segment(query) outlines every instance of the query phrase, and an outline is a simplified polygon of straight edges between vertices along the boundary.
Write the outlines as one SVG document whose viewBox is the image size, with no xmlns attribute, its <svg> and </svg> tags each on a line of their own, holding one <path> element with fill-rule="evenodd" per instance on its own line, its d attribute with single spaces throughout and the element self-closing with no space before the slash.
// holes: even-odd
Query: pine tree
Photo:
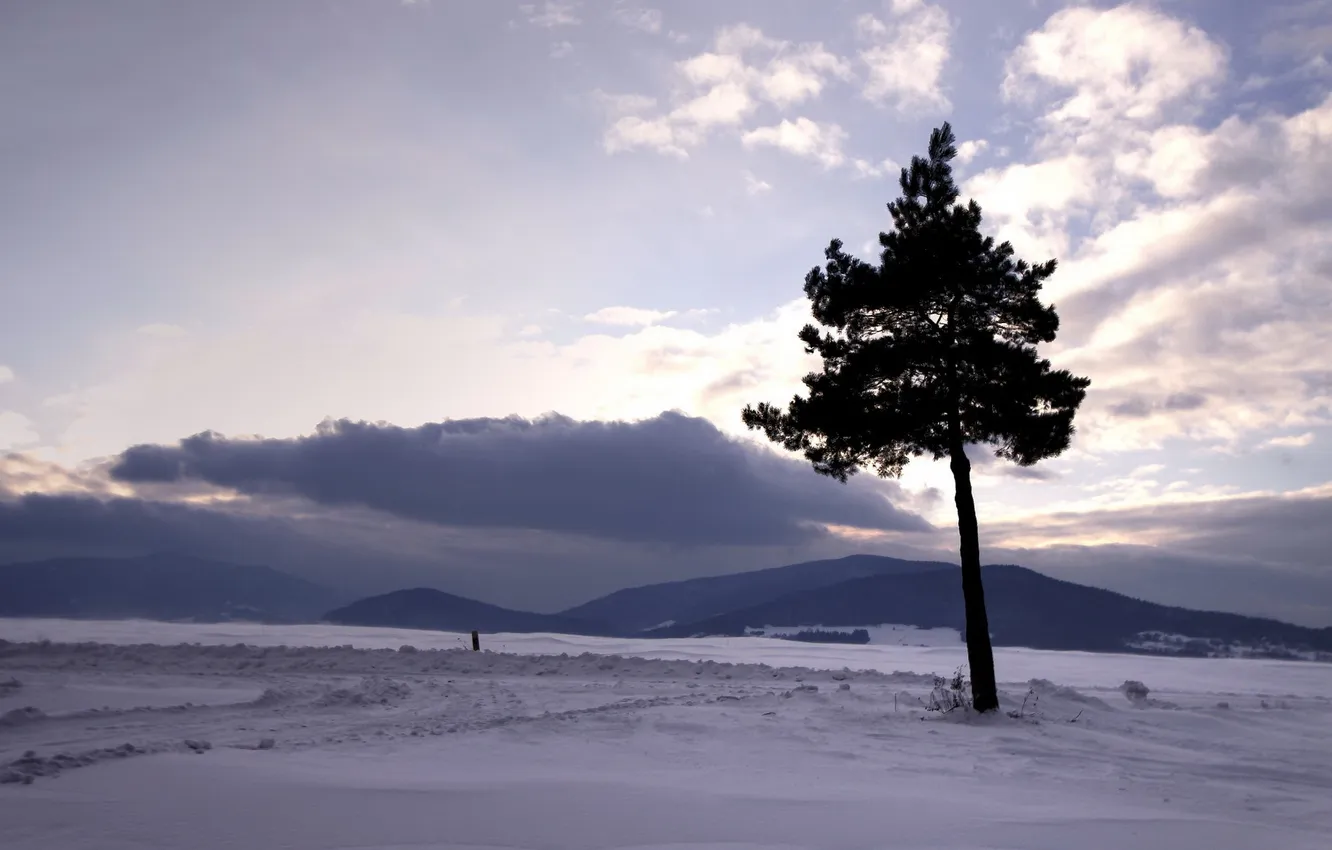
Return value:
<svg viewBox="0 0 1332 850">
<path fill-rule="evenodd" d="M 1040 304 L 1041 284 L 1055 272 L 1055 259 L 1036 266 L 1014 259 L 1012 246 L 980 235 L 981 209 L 975 201 L 960 205 L 950 162 L 956 155 L 955 138 L 948 123 L 931 133 L 928 159 L 917 157 L 900 174 L 901 197 L 887 205 L 895 228 L 881 235 L 879 264 L 866 263 L 845 253 L 837 239 L 825 251 L 826 265 L 807 274 L 804 289 L 819 327 L 809 324 L 798 334 L 807 351 L 822 356 L 824 370 L 806 375 L 807 397 L 795 396 L 786 410 L 765 403 L 744 408 L 743 422 L 790 450 L 804 453 L 817 472 L 843 481 L 862 468 L 896 478 L 912 457 L 949 458 L 956 491 L 967 648 L 976 710 L 984 712 L 998 708 L 993 658 L 983 592 L 976 511 L 971 485 L 967 444 L 991 444 L 999 456 L 1027 466 L 1061 453 L 1070 445 L 1074 415 L 1090 383 L 1039 358 L 1035 344 L 1053 341 L 1060 323 L 1053 307 Z"/>
</svg>

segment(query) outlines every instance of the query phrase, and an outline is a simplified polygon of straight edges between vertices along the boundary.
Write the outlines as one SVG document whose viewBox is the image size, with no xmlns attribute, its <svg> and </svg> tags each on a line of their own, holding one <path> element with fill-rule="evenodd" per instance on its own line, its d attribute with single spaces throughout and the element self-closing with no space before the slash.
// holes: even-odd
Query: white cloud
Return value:
<svg viewBox="0 0 1332 850">
<path fill-rule="evenodd" d="M 772 186 L 767 181 L 759 179 L 751 172 L 745 171 L 743 175 L 745 180 L 746 189 L 746 193 L 752 196 L 762 194 L 771 190 Z"/>
<path fill-rule="evenodd" d="M 814 159 L 830 169 L 845 162 L 842 146 L 847 134 L 836 124 L 821 125 L 805 117 L 799 117 L 793 122 L 785 119 L 778 125 L 758 128 L 743 134 L 742 141 L 746 147 L 763 146 L 773 146 L 802 157 Z"/>
<path fill-rule="evenodd" d="M 673 108 L 654 117 L 622 116 L 611 123 L 602 142 L 609 153 L 642 148 L 673 156 L 687 156 L 689 149 L 702 143 L 710 133 L 720 129 L 739 128 L 766 103 L 783 110 L 820 96 L 831 79 L 850 79 L 851 65 L 816 42 L 796 44 L 767 37 L 761 30 L 745 23 L 721 28 L 714 40 L 713 48 L 676 62 L 674 72 L 681 82 Z"/>
<path fill-rule="evenodd" d="M 649 33 L 656 34 L 661 32 L 663 24 L 663 16 L 661 10 L 650 8 L 638 8 L 619 5 L 612 10 L 612 15 L 616 21 L 627 27 Z"/>
<path fill-rule="evenodd" d="M 1010 57 L 1004 90 L 1009 99 L 1040 110 L 1033 160 L 979 173 L 961 187 L 985 209 L 986 227 L 1031 261 L 1058 256 L 1061 268 L 1047 286 L 1048 299 L 1059 306 L 1063 325 L 1052 355 L 1058 366 L 1092 377 L 1092 387 L 1079 416 L 1078 447 L 1097 452 L 1150 449 L 1177 438 L 1231 452 L 1265 439 L 1290 442 L 1286 434 L 1332 422 L 1332 377 L 1308 364 L 1318 362 L 1332 315 L 1325 296 L 1327 270 L 1332 267 L 1331 212 L 1317 186 L 1332 184 L 1332 99 L 1290 117 L 1227 118 L 1209 126 L 1196 121 L 1207 95 L 1226 74 L 1226 51 L 1195 28 L 1146 7 L 1125 6 L 1101 11 L 1084 6 L 1057 12 Z"/>
<path fill-rule="evenodd" d="M 45 454 L 69 466 L 143 442 L 173 442 L 182 436 L 212 429 L 228 434 L 296 435 L 306 433 L 327 415 L 408 425 L 439 419 L 439 392 L 448 394 L 450 416 L 540 415 L 553 410 L 578 418 L 644 418 L 672 408 L 709 418 L 731 434 L 747 434 L 737 414 L 746 402 L 788 400 L 816 358 L 805 353 L 796 336 L 810 314 L 803 296 L 770 314 L 706 330 L 692 325 L 708 314 L 620 307 L 596 311 L 604 328 L 567 343 L 515 336 L 511 320 L 493 316 L 366 314 L 339 324 L 335 334 L 295 309 L 258 324 L 182 338 L 183 350 L 145 346 L 138 356 L 122 356 L 106 381 L 81 388 L 62 408 L 62 426 Z M 481 368 L 458 370 L 457 365 L 480 352 L 487 354 Z M 233 403 L 240 393 L 248 399 L 246 406 Z"/>
<path fill-rule="evenodd" d="M 536 26 L 547 28 L 576 25 L 581 22 L 575 13 L 580 3 L 574 2 L 557 2 L 557 0 L 547 0 L 542 4 L 525 4 L 518 7 L 527 17 L 528 22 Z"/>
<path fill-rule="evenodd" d="M 802 296 L 770 314 L 747 322 L 731 324 L 709 334 L 683 328 L 654 325 L 625 336 L 588 336 L 552 353 L 558 361 L 577 371 L 579 364 L 597 364 L 603 393 L 591 406 L 580 407 L 579 415 L 632 418 L 651 416 L 663 409 L 677 409 L 710 418 L 718 427 L 735 434 L 746 434 L 737 414 L 747 402 L 783 401 L 802 388 L 799 378 L 816 366 L 818 357 L 805 353 L 796 336 L 801 327 L 809 321 L 809 304 Z"/>
<path fill-rule="evenodd" d="M 915 0 L 894 0 L 886 21 L 867 13 L 856 20 L 857 35 L 867 45 L 860 53 L 860 59 L 869 72 L 862 92 L 865 98 L 875 103 L 890 104 L 903 112 L 928 110 L 947 111 L 952 105 L 943 90 L 942 74 L 950 53 L 951 22 L 943 8 Z"/>
<path fill-rule="evenodd" d="M 1140 448 L 1159 445 L 1168 438 L 1216 441 L 1219 447 L 1236 448 L 1249 434 L 1332 422 L 1332 385 L 1308 366 L 1319 358 L 1332 310 L 1322 295 L 1332 246 L 1325 210 L 1309 207 L 1310 187 L 1332 180 L 1332 163 L 1297 156 L 1290 138 L 1273 161 L 1284 164 L 1278 174 L 1254 181 L 1242 172 L 1228 174 L 1229 183 L 1197 200 L 1164 199 L 1141 207 L 1081 245 L 1052 284 L 1052 297 L 1063 303 L 1073 346 L 1064 363 L 1084 369 L 1094 380 L 1083 431 L 1094 443 L 1109 448 Z M 1205 404 L 1170 404 L 1181 395 L 1205 400 Z M 1312 117 L 1306 113 L 1284 122 L 1287 130 Z M 1313 113 L 1332 118 L 1332 100 Z"/>
<path fill-rule="evenodd" d="M 518 335 L 522 337 L 533 337 L 540 336 L 544 330 L 540 325 L 534 324 L 528 324 L 521 327 L 518 332 Z"/>
<path fill-rule="evenodd" d="M 1201 30 L 1145 6 L 1126 4 L 1106 11 L 1078 5 L 1055 13 L 1040 30 L 1029 34 L 1008 60 L 1002 91 L 1007 99 L 1028 102 L 1050 89 L 1072 92 L 1044 116 L 1047 124 L 1068 126 L 1071 133 L 1087 126 L 1102 127 L 1124 121 L 1150 121 L 1162 119 L 1168 107 L 1183 102 L 1194 105 L 1225 75 L 1226 51 Z"/>
<path fill-rule="evenodd" d="M 0 384 L 8 383 L 15 379 L 15 374 L 11 368 L 4 365 L 0 365 Z"/>
<path fill-rule="evenodd" d="M 828 78 L 848 79 L 851 73 L 850 66 L 845 60 L 828 51 L 820 44 L 805 44 L 773 59 L 760 73 L 757 79 L 759 89 L 765 99 L 781 107 L 787 107 L 820 96 Z"/>
<path fill-rule="evenodd" d="M 1313 432 L 1307 432 L 1302 434 L 1275 437 L 1267 440 L 1263 443 L 1263 447 L 1278 448 L 1300 448 L 1310 446 L 1315 440 L 1315 436 Z"/>
<path fill-rule="evenodd" d="M 605 135 L 604 148 L 609 153 L 646 148 L 685 159 L 688 155 L 687 147 L 697 142 L 697 133 L 676 127 L 668 118 L 645 119 L 638 116 L 624 116 L 614 122 Z"/>
<path fill-rule="evenodd" d="M 737 81 L 721 81 L 709 88 L 707 92 L 681 105 L 670 114 L 670 120 L 701 133 L 716 126 L 737 125 L 757 106 L 746 85 Z"/>
<path fill-rule="evenodd" d="M 552 42 L 550 49 L 550 57 L 554 59 L 559 59 L 566 58 L 574 52 L 574 45 L 568 41 L 560 41 L 556 42 Z"/>
<path fill-rule="evenodd" d="M 21 414 L 14 411 L 0 411 L 0 452 L 11 450 L 38 442 L 40 438 L 29 419 Z"/>
<path fill-rule="evenodd" d="M 600 309 L 583 317 L 586 321 L 604 324 L 622 326 L 650 326 L 676 315 L 676 311 L 660 311 L 622 306 L 613 306 Z"/>
<path fill-rule="evenodd" d="M 717 51 L 727 54 L 738 54 L 758 48 L 771 50 L 780 48 L 784 43 L 766 36 L 759 28 L 743 23 L 725 26 L 719 30 L 715 39 L 715 46 Z"/>
<path fill-rule="evenodd" d="M 868 178 L 877 178 L 889 175 L 900 175 L 901 165 L 892 159 L 885 159 L 877 163 L 861 158 L 856 158 L 852 164 L 857 177 Z"/>
<path fill-rule="evenodd" d="M 697 86 L 718 85 L 728 83 L 739 86 L 748 72 L 745 62 L 739 54 L 722 52 L 706 52 L 678 62 L 677 67 L 686 80 Z"/>
<path fill-rule="evenodd" d="M 980 203 L 989 225 L 997 230 L 999 238 L 1012 242 L 1019 250 L 1043 256 L 1064 256 L 1068 249 L 1067 227 L 1073 213 L 1082 205 L 1092 201 L 1098 188 L 1097 171 L 1092 160 L 1080 154 L 1065 155 L 1030 164 L 1015 164 L 1004 168 L 987 170 L 966 181 L 963 190 Z"/>
<path fill-rule="evenodd" d="M 969 163 L 982 152 L 987 149 L 989 144 L 987 140 L 982 139 L 964 141 L 957 146 L 957 161 L 964 165 Z"/>
</svg>

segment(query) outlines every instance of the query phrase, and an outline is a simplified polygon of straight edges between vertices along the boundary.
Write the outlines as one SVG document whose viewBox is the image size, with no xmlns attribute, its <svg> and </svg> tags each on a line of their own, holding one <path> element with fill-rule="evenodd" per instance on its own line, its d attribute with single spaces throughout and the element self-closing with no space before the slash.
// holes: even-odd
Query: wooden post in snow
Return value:
<svg viewBox="0 0 1332 850">
<path fill-rule="evenodd" d="M 471 632 L 472 650 L 475 651 L 479 651 L 480 647 L 479 638 L 479 633 L 476 629 Z"/>
</svg>

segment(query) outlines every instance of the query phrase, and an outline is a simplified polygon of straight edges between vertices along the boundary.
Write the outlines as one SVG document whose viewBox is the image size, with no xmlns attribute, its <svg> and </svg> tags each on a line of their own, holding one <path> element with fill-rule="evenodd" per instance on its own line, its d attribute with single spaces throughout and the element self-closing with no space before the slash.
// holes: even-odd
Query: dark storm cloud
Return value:
<svg viewBox="0 0 1332 850">
<path fill-rule="evenodd" d="M 1332 577 L 1332 569 L 1326 566 L 1326 553 L 1332 546 L 1332 528 L 1326 520 L 1332 516 L 1332 495 L 1298 495 L 1294 496 L 1258 496 L 1220 500 L 1145 505 L 1138 508 L 1115 509 L 1089 513 L 1061 513 L 1025 520 L 1021 527 L 991 526 L 991 531 L 1037 533 L 1053 539 L 1103 536 L 1109 532 L 1138 533 L 1167 531 L 1171 549 L 1250 556 L 1274 563 L 1309 566 Z"/>
<path fill-rule="evenodd" d="M 1110 405 L 1109 410 L 1113 415 L 1128 418 L 1142 418 L 1148 416 L 1152 410 L 1151 405 L 1140 396 L 1134 396 L 1125 401 Z"/>
<path fill-rule="evenodd" d="M 1199 409 L 1206 404 L 1206 397 L 1197 393 L 1186 392 L 1172 394 L 1166 397 L 1163 403 L 1163 408 L 1170 411 L 1186 411 Z"/>
<path fill-rule="evenodd" d="M 323 423 L 315 435 L 294 439 L 234 440 L 205 432 L 172 446 L 142 445 L 124 451 L 110 471 L 115 480 L 138 483 L 198 480 L 253 495 L 296 494 L 324 506 L 365 506 L 407 519 L 458 527 L 524 529 L 577 534 L 613 540 L 678 544 L 782 545 L 806 541 L 821 534 L 821 523 L 882 530 L 929 531 L 930 525 L 918 515 L 893 507 L 869 481 L 843 485 L 813 473 L 807 465 L 726 437 L 706 420 L 669 413 L 641 422 L 581 422 L 562 417 L 452 420 L 410 428 L 343 420 Z"/>
<path fill-rule="evenodd" d="M 228 561 L 265 564 L 335 587 L 368 594 L 412 586 L 432 586 L 496 603 L 535 610 L 557 610 L 622 587 L 799 562 L 866 551 L 923 559 L 956 561 L 956 533 L 951 527 L 908 537 L 884 548 L 828 537 L 797 546 L 712 546 L 681 548 L 521 530 L 458 529 L 389 517 L 366 509 L 317 507 L 302 499 L 268 498 L 207 506 L 101 495 L 29 495 L 0 498 L 0 562 L 70 555 L 128 556 L 164 550 Z M 1332 496 L 1268 497 L 1028 518 L 1019 523 L 982 523 L 982 552 L 986 563 L 1018 563 L 1058 577 L 1164 603 L 1269 616 L 1312 626 L 1332 626 L 1332 573 L 1325 556 L 1332 547 Z M 1086 538 L 1139 535 L 1166 539 L 1162 545 L 1079 545 Z M 1002 545 L 1005 539 L 1040 538 L 1052 544 L 1029 550 Z"/>
<path fill-rule="evenodd" d="M 1019 525 L 993 523 L 981 528 L 983 536 L 995 541 L 1033 536 L 1045 538 L 1055 545 L 1040 549 L 1006 549 L 1001 545 L 986 547 L 986 561 L 996 561 L 1001 553 L 1020 563 L 1069 580 L 1098 585 L 1154 601 L 1186 606 L 1263 614 L 1312 626 L 1332 626 L 1332 569 L 1325 554 L 1332 548 L 1332 496 L 1306 495 L 1302 496 L 1262 496 L 1194 503 L 1162 504 L 1092 513 L 1062 514 L 1025 520 Z M 1080 546 L 1077 541 L 1090 537 L 1122 536 L 1130 539 L 1136 535 L 1161 536 L 1164 542 L 1156 546 L 1122 545 Z"/>
<path fill-rule="evenodd" d="M 844 555 L 858 551 L 854 544 L 829 536 L 798 546 L 709 546 L 684 548 L 602 540 L 546 532 L 466 530 L 396 519 L 362 508 L 323 508 L 301 500 L 260 500 L 243 504 L 190 505 L 139 498 L 31 494 L 0 499 L 0 563 L 72 556 L 130 557 L 163 551 L 228 562 L 266 565 L 359 596 L 424 585 L 509 607 L 550 612 L 560 610 L 627 586 L 719 574 Z"/>
<path fill-rule="evenodd" d="M 1111 414 L 1124 418 L 1144 418 L 1159 410 L 1178 412 L 1196 410 L 1206 405 L 1207 401 L 1206 396 L 1191 392 L 1169 394 L 1156 402 L 1139 395 L 1134 395 L 1121 402 L 1111 404 L 1108 408 Z"/>
<path fill-rule="evenodd" d="M 1104 588 L 1154 602 L 1200 610 L 1214 610 L 1266 617 L 1315 628 L 1332 627 L 1332 575 L 1315 570 L 1291 568 L 1221 551 L 1197 552 L 1167 547 L 1114 544 L 1089 547 L 1066 545 L 1037 549 L 990 549 L 986 561 L 1018 563 L 1060 579 Z"/>
<path fill-rule="evenodd" d="M 245 559 L 254 552 L 271 552 L 292 541 L 291 523 L 280 517 L 254 517 L 190 505 L 131 498 L 103 498 L 80 494 L 53 495 L 32 493 L 13 499 L 0 499 L 0 546 L 12 551 L 32 547 L 34 552 L 57 545 L 76 550 L 138 554 L 147 551 L 215 552 Z"/>
</svg>

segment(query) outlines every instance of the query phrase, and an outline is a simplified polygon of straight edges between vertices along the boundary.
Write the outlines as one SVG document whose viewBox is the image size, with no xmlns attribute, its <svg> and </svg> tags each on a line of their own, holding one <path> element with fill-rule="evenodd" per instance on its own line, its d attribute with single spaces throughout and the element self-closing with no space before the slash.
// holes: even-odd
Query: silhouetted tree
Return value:
<svg viewBox="0 0 1332 850">
<path fill-rule="evenodd" d="M 1014 259 L 1012 246 L 980 235 L 981 211 L 975 200 L 961 206 L 950 163 L 957 151 L 951 127 L 946 123 L 931 133 L 928 159 L 915 156 L 900 176 L 901 197 L 887 205 L 895 228 L 879 237 L 882 252 L 877 266 L 847 255 L 837 239 L 825 251 L 827 264 L 808 273 L 804 288 L 820 328 L 809 324 L 798 334 L 808 352 L 821 354 L 824 370 L 804 377 L 809 397 L 795 396 L 786 410 L 767 404 L 744 408 L 743 422 L 791 450 L 803 452 L 816 471 L 843 481 L 863 467 L 883 476 L 899 476 L 912 456 L 949 457 L 956 489 L 966 633 L 975 709 L 984 712 L 998 707 L 993 658 L 983 593 L 976 514 L 966 444 L 993 444 L 998 455 L 1027 466 L 1062 452 L 1071 443 L 1073 417 L 1091 381 L 1052 368 L 1037 355 L 1035 344 L 1054 340 L 1059 323 L 1054 308 L 1043 306 L 1037 298 L 1043 282 L 1055 272 L 1056 260 L 1033 266 Z"/>
</svg>

